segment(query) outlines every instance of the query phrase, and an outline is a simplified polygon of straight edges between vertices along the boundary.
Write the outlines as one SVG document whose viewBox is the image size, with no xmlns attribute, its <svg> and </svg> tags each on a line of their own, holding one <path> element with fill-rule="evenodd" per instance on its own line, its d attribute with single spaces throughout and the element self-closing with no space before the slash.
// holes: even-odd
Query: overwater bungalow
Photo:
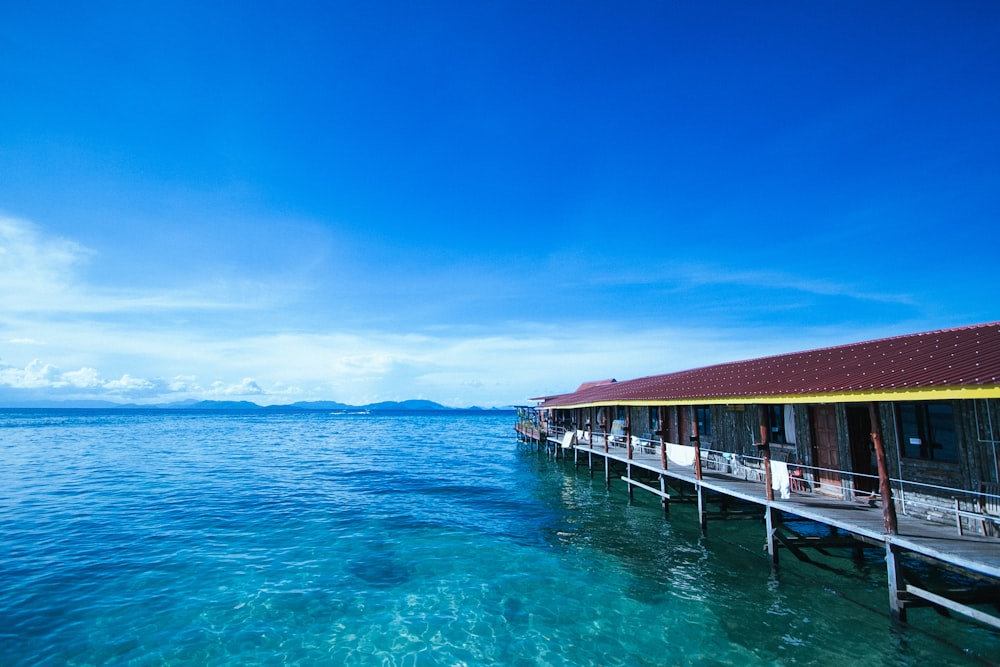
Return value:
<svg viewBox="0 0 1000 667">
<path fill-rule="evenodd" d="M 903 619 L 907 607 L 931 604 L 967 614 L 1000 629 L 1000 619 L 971 607 L 968 601 L 1000 604 L 1000 406 L 1000 321 L 727 363 L 623 381 L 587 382 L 571 393 L 541 397 L 517 425 L 519 436 L 539 443 L 553 443 L 553 451 L 603 467 L 610 484 L 612 469 L 620 469 L 630 489 L 643 488 L 662 497 L 665 509 L 673 496 L 669 485 L 694 487 L 703 527 L 709 517 L 707 495 L 757 503 L 767 522 L 768 547 L 776 561 L 779 545 L 799 554 L 807 542 L 780 530 L 781 516 L 796 515 L 826 523 L 855 540 L 887 548 L 892 610 Z M 893 569 L 899 552 L 915 553 L 993 582 L 982 596 L 963 593 L 961 603 L 907 583 Z M 863 515 L 836 513 L 844 508 L 871 508 Z"/>
</svg>

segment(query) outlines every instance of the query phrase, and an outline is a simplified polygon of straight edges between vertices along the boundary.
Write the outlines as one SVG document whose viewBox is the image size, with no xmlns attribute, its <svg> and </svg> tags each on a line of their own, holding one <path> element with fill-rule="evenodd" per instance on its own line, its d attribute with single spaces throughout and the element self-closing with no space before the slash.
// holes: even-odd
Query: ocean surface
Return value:
<svg viewBox="0 0 1000 667">
<path fill-rule="evenodd" d="M 915 609 L 906 628 L 889 619 L 883 562 L 833 554 L 820 567 L 785 558 L 776 573 L 763 555 L 763 526 L 747 521 L 712 524 L 708 537 L 700 537 L 692 508 L 676 505 L 666 521 L 655 496 L 638 493 L 631 504 L 622 483 L 606 490 L 603 479 L 515 442 L 513 414 L 455 413 L 340 415 L 321 412 L 199 411 L 1 410 L 0 415 L 0 665 L 834 665 L 962 665 L 1000 662 L 998 635 L 970 623 Z"/>
</svg>

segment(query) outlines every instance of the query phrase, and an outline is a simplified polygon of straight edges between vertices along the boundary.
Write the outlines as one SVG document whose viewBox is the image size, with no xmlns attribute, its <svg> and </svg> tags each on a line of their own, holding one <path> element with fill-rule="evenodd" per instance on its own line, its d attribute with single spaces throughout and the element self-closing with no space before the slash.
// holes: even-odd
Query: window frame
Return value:
<svg viewBox="0 0 1000 667">
<path fill-rule="evenodd" d="M 899 454 L 904 461 L 935 464 L 960 465 L 962 452 L 960 446 L 955 407 L 951 401 L 904 401 L 896 403 L 895 410 Z"/>
</svg>

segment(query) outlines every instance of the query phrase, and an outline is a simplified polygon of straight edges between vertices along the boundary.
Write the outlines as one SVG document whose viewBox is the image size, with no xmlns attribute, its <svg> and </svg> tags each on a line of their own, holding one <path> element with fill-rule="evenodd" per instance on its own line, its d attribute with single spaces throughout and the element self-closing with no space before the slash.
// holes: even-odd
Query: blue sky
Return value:
<svg viewBox="0 0 1000 667">
<path fill-rule="evenodd" d="M 458 407 L 507 405 L 604 377 L 629 378 L 732 360 L 1000 319 L 997 299 L 1000 183 L 1000 4 L 993 2 L 376 2 L 154 2 L 2 3 L 0 24 L 0 405 L 54 398 L 159 403 L 190 398 L 283 403 L 317 399 L 355 403 L 423 398 Z"/>
</svg>

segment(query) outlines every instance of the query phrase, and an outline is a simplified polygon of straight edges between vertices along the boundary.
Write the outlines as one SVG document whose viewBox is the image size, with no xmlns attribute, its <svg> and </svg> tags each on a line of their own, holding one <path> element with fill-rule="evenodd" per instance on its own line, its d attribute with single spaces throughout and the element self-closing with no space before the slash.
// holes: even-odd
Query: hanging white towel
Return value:
<svg viewBox="0 0 1000 667">
<path fill-rule="evenodd" d="M 790 481 L 787 463 L 773 460 L 770 462 L 771 470 L 771 485 L 773 490 L 780 492 L 781 499 L 790 499 Z"/>
<path fill-rule="evenodd" d="M 666 443 L 666 451 L 669 461 L 677 465 L 684 466 L 692 466 L 694 463 L 694 447 L 681 445 L 670 443 Z"/>
<path fill-rule="evenodd" d="M 567 431 L 564 435 L 562 442 L 562 448 L 572 448 L 577 442 L 576 433 L 573 431 Z"/>
</svg>

